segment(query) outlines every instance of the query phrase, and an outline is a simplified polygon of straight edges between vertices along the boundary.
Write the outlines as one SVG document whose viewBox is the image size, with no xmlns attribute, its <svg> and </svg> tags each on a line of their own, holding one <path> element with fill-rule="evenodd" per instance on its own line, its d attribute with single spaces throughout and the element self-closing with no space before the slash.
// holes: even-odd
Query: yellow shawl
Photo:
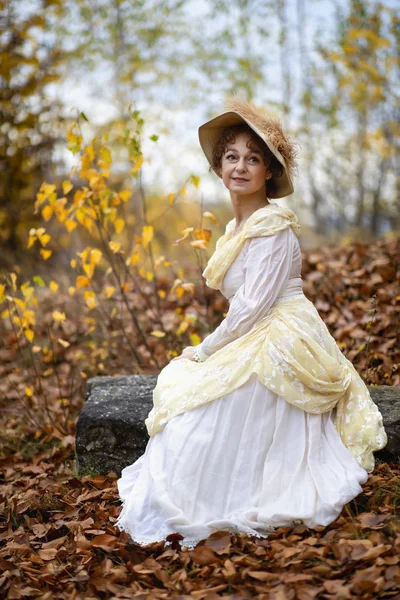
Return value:
<svg viewBox="0 0 400 600">
<path fill-rule="evenodd" d="M 228 394 L 242 385 L 255 373 L 262 384 L 296 407 L 313 414 L 320 414 L 336 408 L 334 424 L 344 444 L 362 467 L 371 472 L 375 466 L 373 452 L 384 447 L 387 441 L 381 414 L 373 401 L 365 384 L 350 361 L 343 355 L 312 302 L 303 295 L 296 297 L 278 299 L 265 317 L 258 321 L 248 333 L 227 344 L 201 363 L 186 359 L 171 362 L 160 372 L 153 394 L 153 407 L 145 421 L 149 436 L 155 435 L 175 416 Z M 212 288 L 220 286 L 225 272 L 238 252 L 244 240 L 253 235 L 270 235 L 290 225 L 299 232 L 297 218 L 292 211 L 271 205 L 254 213 L 246 222 L 240 234 L 232 236 L 233 220 L 227 224 L 225 235 L 218 240 L 216 250 L 204 272 Z"/>
<path fill-rule="evenodd" d="M 225 232 L 217 241 L 215 252 L 211 257 L 203 273 L 208 287 L 215 289 L 221 289 L 221 285 L 226 272 L 239 253 L 246 239 L 253 237 L 268 236 L 273 235 L 286 228 L 290 225 L 299 238 L 300 232 L 300 227 L 297 216 L 292 210 L 281 207 L 276 203 L 270 203 L 269 205 L 260 209 L 255 211 L 246 221 L 241 231 L 237 234 L 232 236 L 235 218 L 228 222 Z"/>
</svg>

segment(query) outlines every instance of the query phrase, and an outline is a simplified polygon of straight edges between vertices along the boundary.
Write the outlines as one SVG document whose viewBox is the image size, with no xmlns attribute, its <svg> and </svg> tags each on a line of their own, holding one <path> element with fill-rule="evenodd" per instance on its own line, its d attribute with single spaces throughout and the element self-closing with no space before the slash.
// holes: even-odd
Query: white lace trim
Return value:
<svg viewBox="0 0 400 600">
<path fill-rule="evenodd" d="M 123 501 L 121 512 L 117 520 L 114 524 L 119 530 L 128 533 L 131 538 L 132 543 L 135 543 L 141 546 L 145 546 L 163 541 L 165 542 L 165 546 L 170 546 L 175 542 L 165 540 L 170 535 L 176 534 L 180 532 L 173 532 L 164 527 L 161 528 L 156 535 L 149 537 L 136 536 L 128 523 L 124 522 L 123 515 L 125 510 Z M 264 534 L 249 527 L 232 525 L 229 527 L 223 527 L 217 531 L 226 531 L 232 534 L 246 534 L 253 537 L 265 539 L 280 526 L 263 526 Z M 193 550 L 199 542 L 208 538 L 203 536 L 194 538 L 184 537 L 178 541 L 181 547 L 189 550 Z M 303 523 L 302 519 L 296 519 L 292 521 L 293 525 Z M 209 535 L 213 534 L 210 531 Z"/>
</svg>

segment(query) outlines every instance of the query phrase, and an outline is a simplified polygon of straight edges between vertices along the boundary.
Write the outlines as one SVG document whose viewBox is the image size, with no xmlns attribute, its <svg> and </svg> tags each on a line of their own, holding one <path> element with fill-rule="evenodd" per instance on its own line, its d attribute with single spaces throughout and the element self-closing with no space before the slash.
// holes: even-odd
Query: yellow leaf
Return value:
<svg viewBox="0 0 400 600">
<path fill-rule="evenodd" d="M 92 249 L 90 255 L 90 262 L 96 265 L 99 263 L 102 257 L 102 253 L 101 250 L 97 249 Z"/>
<path fill-rule="evenodd" d="M 50 241 L 51 237 L 49 234 L 46 234 L 44 229 L 42 228 L 41 228 L 37 230 L 37 236 L 42 246 L 46 246 L 49 241 Z"/>
<path fill-rule="evenodd" d="M 91 279 L 93 277 L 95 266 L 94 264 L 83 264 L 83 269 L 88 277 Z"/>
<path fill-rule="evenodd" d="M 77 227 L 77 223 L 74 221 L 70 219 L 66 219 L 64 222 L 64 224 L 68 232 L 70 232 L 76 228 Z"/>
<path fill-rule="evenodd" d="M 67 341 L 60 338 L 59 337 L 58 341 L 62 346 L 66 348 L 70 346 L 70 343 Z"/>
<path fill-rule="evenodd" d="M 85 147 L 85 151 L 88 156 L 90 161 L 93 161 L 95 157 L 94 149 L 92 145 L 90 145 Z"/>
<path fill-rule="evenodd" d="M 57 322 L 61 322 L 65 320 L 66 318 L 66 317 L 65 313 L 62 313 L 58 311 L 53 311 L 52 315 L 54 320 Z"/>
<path fill-rule="evenodd" d="M 137 173 L 140 169 L 143 163 L 143 156 L 140 156 L 138 160 L 135 161 L 132 168 L 130 172 L 131 174 L 136 175 Z"/>
<path fill-rule="evenodd" d="M 22 300 L 18 298 L 14 298 L 10 299 L 15 301 L 14 302 L 18 305 L 21 310 L 25 310 L 26 308 L 26 303 Z"/>
<path fill-rule="evenodd" d="M 182 286 L 185 290 L 191 292 L 193 294 L 194 294 L 195 288 L 194 284 L 192 283 L 183 283 Z"/>
<path fill-rule="evenodd" d="M 191 175 L 189 179 L 192 184 L 193 184 L 196 189 L 198 189 L 200 180 L 200 177 L 195 175 Z"/>
<path fill-rule="evenodd" d="M 203 239 L 199 239 L 201 240 L 195 240 L 190 242 L 190 245 L 193 247 L 203 249 L 207 249 L 207 244 L 205 240 Z"/>
<path fill-rule="evenodd" d="M 33 389 L 30 387 L 26 386 L 25 388 L 25 392 L 28 397 L 32 397 L 34 393 Z"/>
<path fill-rule="evenodd" d="M 169 193 L 168 196 L 168 200 L 170 205 L 172 205 L 174 201 L 175 197 L 175 194 L 173 193 Z"/>
<path fill-rule="evenodd" d="M 59 284 L 54 281 L 51 281 L 49 285 L 49 288 L 55 293 L 57 292 L 59 288 Z"/>
<path fill-rule="evenodd" d="M 34 293 L 34 287 L 30 286 L 27 287 L 23 289 L 21 285 L 21 289 L 23 293 L 25 299 L 28 303 L 32 298 Z"/>
<path fill-rule="evenodd" d="M 89 278 L 82 275 L 81 275 L 77 277 L 76 282 L 76 288 L 79 289 L 89 286 L 90 282 Z"/>
<path fill-rule="evenodd" d="M 72 259 L 70 262 L 71 267 L 74 268 L 76 267 L 77 263 L 76 259 Z"/>
<path fill-rule="evenodd" d="M 170 291 L 173 292 L 174 292 L 176 287 L 181 284 L 181 279 L 177 279 L 179 278 L 175 279 L 173 286 Z"/>
<path fill-rule="evenodd" d="M 126 189 L 121 191 L 118 194 L 121 199 L 123 202 L 127 202 L 128 200 L 131 196 L 131 191 Z"/>
<path fill-rule="evenodd" d="M 193 233 L 194 227 L 188 227 L 183 230 L 183 236 L 177 240 L 176 240 L 175 244 L 178 244 L 189 236 L 189 235 L 192 231 Z"/>
<path fill-rule="evenodd" d="M 0 299 L 4 296 L 5 290 L 5 286 L 4 284 L 0 284 Z"/>
<path fill-rule="evenodd" d="M 112 253 L 117 253 L 120 249 L 121 248 L 121 244 L 119 242 L 111 241 L 110 240 L 109 245 L 110 249 L 114 252 Z"/>
<path fill-rule="evenodd" d="M 46 250 L 42 248 L 40 251 L 41 254 L 44 260 L 46 260 L 51 256 L 52 252 L 51 250 Z"/>
<path fill-rule="evenodd" d="M 47 205 L 42 209 L 42 215 L 44 219 L 46 222 L 50 220 L 53 214 L 53 209 L 51 206 Z"/>
<path fill-rule="evenodd" d="M 130 263 L 130 265 L 134 266 L 139 263 L 140 257 L 138 254 L 134 253 L 133 253 L 129 259 L 128 258 L 127 267 Z"/>
<path fill-rule="evenodd" d="M 94 309 L 96 306 L 97 305 L 96 300 L 94 297 L 88 297 L 90 298 L 86 298 L 85 301 L 87 305 L 90 310 Z"/>
<path fill-rule="evenodd" d="M 23 311 L 23 326 L 27 327 L 27 326 L 36 324 L 35 323 L 35 314 L 33 310 L 27 310 Z"/>
<path fill-rule="evenodd" d="M 11 273 L 10 274 L 10 279 L 11 277 L 13 291 L 16 291 L 17 289 L 16 285 L 17 275 L 13 272 Z"/>
<path fill-rule="evenodd" d="M 116 289 L 115 287 L 111 286 L 107 286 L 103 292 L 103 294 L 107 299 L 111 297 L 114 293 Z"/>
<path fill-rule="evenodd" d="M 165 256 L 163 255 L 156 259 L 156 260 L 154 264 L 155 268 L 157 268 L 164 260 L 165 262 Z"/>
<path fill-rule="evenodd" d="M 91 248 L 92 247 L 88 246 L 81 252 L 77 252 L 77 255 L 81 257 L 83 262 L 87 262 L 88 261 L 89 253 L 91 252 Z"/>
<path fill-rule="evenodd" d="M 182 321 L 179 326 L 177 330 L 177 335 L 180 335 L 186 331 L 189 325 L 189 323 L 185 321 Z"/>
<path fill-rule="evenodd" d="M 40 189 L 40 191 L 44 193 L 46 198 L 52 193 L 56 190 L 56 185 L 52 184 L 48 184 L 44 182 L 41 186 Z"/>
<path fill-rule="evenodd" d="M 68 193 L 73 187 L 72 183 L 70 181 L 66 180 L 64 180 L 62 184 L 63 192 L 64 195 L 68 194 Z"/>
<path fill-rule="evenodd" d="M 29 248 L 34 245 L 35 242 L 37 238 L 36 239 L 36 235 L 37 234 L 33 235 L 30 234 L 28 239 L 27 248 Z"/>
<path fill-rule="evenodd" d="M 211 230 L 202 228 L 196 228 L 194 231 L 194 236 L 196 240 L 203 240 L 207 243 L 208 243 L 210 239 L 212 234 Z"/>
<path fill-rule="evenodd" d="M 31 344 L 34 338 L 34 334 L 33 330 L 32 330 L 28 328 L 24 332 L 25 337 L 27 338 Z"/>
<path fill-rule="evenodd" d="M 143 226 L 142 231 L 142 243 L 144 248 L 146 248 L 151 240 L 153 239 L 154 231 L 153 226 Z"/>
<path fill-rule="evenodd" d="M 201 343 L 201 340 L 198 334 L 196 333 L 190 333 L 189 336 L 191 343 L 191 345 L 195 346 Z"/>
<path fill-rule="evenodd" d="M 22 327 L 22 322 L 19 316 L 18 315 L 14 315 L 12 319 L 12 322 L 18 326 Z"/>
<path fill-rule="evenodd" d="M 125 225 L 125 221 L 121 218 L 119 218 L 115 220 L 114 226 L 116 234 L 119 234 L 123 229 Z"/>
<path fill-rule="evenodd" d="M 73 296 L 76 292 L 76 288 L 72 286 L 71 285 L 68 289 L 68 291 L 69 295 Z"/>
<path fill-rule="evenodd" d="M 147 281 L 152 281 L 154 277 L 153 273 L 149 271 L 146 271 L 146 277 Z"/>
<path fill-rule="evenodd" d="M 166 291 L 164 290 L 158 290 L 158 294 L 160 298 L 164 299 L 166 296 Z"/>
<path fill-rule="evenodd" d="M 46 195 L 44 193 L 38 192 L 36 195 L 35 210 L 35 215 L 37 210 L 46 199 Z"/>
<path fill-rule="evenodd" d="M 110 149 L 105 146 L 102 146 L 100 150 L 101 160 L 98 161 L 98 165 L 102 168 L 107 168 L 111 165 L 112 161 L 112 158 Z"/>
<path fill-rule="evenodd" d="M 214 222 L 217 226 L 218 225 L 218 221 L 214 215 L 211 212 L 207 211 L 203 213 L 203 217 L 207 218 Z"/>
<path fill-rule="evenodd" d="M 159 330 L 154 330 L 149 333 L 155 337 L 160 338 L 165 336 L 166 334 L 166 333 Z"/>
</svg>

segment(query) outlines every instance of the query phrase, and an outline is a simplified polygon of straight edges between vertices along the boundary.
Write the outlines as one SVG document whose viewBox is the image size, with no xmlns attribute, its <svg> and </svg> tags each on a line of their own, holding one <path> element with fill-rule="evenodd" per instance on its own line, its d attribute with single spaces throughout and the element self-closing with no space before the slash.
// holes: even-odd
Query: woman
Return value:
<svg viewBox="0 0 400 600">
<path fill-rule="evenodd" d="M 229 191 L 234 214 L 203 273 L 209 286 L 220 290 L 230 303 L 226 318 L 199 346 L 186 348 L 160 372 L 153 394 L 154 406 L 145 422 L 150 436 L 145 453 L 133 464 L 124 469 L 117 483 L 123 507 L 115 526 L 128 532 L 135 542 L 143 545 L 166 539 L 170 533 L 182 534 L 181 544 L 190 548 L 220 529 L 266 538 L 272 529 L 299 521 L 310 527 L 330 524 L 340 513 L 343 505 L 358 495 L 374 466 L 373 452 L 385 446 L 387 439 L 380 414 L 360 376 L 339 349 L 313 304 L 303 294 L 301 274 L 300 227 L 295 213 L 269 200 L 293 194 L 292 178 L 295 167 L 295 147 L 286 136 L 278 120 L 245 101 L 233 97 L 227 100 L 226 111 L 199 128 L 200 143 L 212 168 Z"/>
</svg>

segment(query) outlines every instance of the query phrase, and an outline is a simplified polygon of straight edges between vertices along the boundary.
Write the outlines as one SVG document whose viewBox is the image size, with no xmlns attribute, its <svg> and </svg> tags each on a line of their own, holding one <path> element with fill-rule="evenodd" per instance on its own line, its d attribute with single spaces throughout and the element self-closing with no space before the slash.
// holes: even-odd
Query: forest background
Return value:
<svg viewBox="0 0 400 600">
<path fill-rule="evenodd" d="M 400 21 L 396 3 L 354 0 L 206 1 L 13 0 L 0 3 L 0 97 L 2 121 L 0 127 L 0 257 L 4 372 L 2 382 L 6 399 L 24 401 L 24 415 L 42 432 L 43 423 L 64 433 L 73 427 L 88 375 L 156 372 L 187 345 L 196 345 L 226 315 L 227 300 L 206 287 L 201 275 L 217 239 L 232 216 L 229 198 L 221 181 L 211 173 L 196 136 L 199 125 L 220 111 L 225 95 L 241 91 L 251 100 L 274 111 L 301 148 L 294 194 L 278 203 L 293 208 L 300 218 L 304 291 L 315 303 L 345 354 L 355 363 L 367 382 L 398 385 L 398 253 L 400 221 Z"/>
</svg>

